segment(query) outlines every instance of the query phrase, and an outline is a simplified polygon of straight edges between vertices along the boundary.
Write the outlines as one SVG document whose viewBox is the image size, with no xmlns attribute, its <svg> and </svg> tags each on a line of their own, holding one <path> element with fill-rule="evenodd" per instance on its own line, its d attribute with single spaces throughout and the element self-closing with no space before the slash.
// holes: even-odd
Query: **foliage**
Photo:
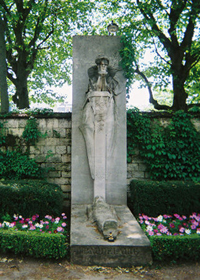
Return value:
<svg viewBox="0 0 200 280">
<path fill-rule="evenodd" d="M 153 258 L 154 261 L 158 261 L 171 262 L 179 260 L 180 261 L 194 261 L 199 260 L 200 241 L 200 237 L 196 234 L 191 234 L 193 235 L 181 236 L 152 236 L 149 238 L 151 243 Z"/>
<path fill-rule="evenodd" d="M 28 145 L 32 145 L 34 146 L 38 141 L 39 137 L 41 137 L 43 136 L 40 132 L 38 128 L 38 124 L 37 119 L 31 116 L 27 121 L 27 123 L 24 129 L 22 136 L 22 138 L 24 138 Z M 44 136 L 46 136 L 45 134 Z"/>
<path fill-rule="evenodd" d="M 194 180 L 199 178 L 200 170 L 200 135 L 196 130 L 190 120 L 191 116 L 183 111 L 174 112 L 168 126 L 163 127 L 156 121 L 151 121 L 149 115 L 143 115 L 137 110 L 133 111 L 128 109 L 127 114 L 127 126 L 128 162 L 130 162 L 135 148 L 139 148 L 140 155 L 146 164 L 151 179 L 158 180 L 185 180 L 187 179 Z"/>
<path fill-rule="evenodd" d="M 135 70 L 133 67 L 134 63 L 136 63 L 135 52 L 136 51 L 134 46 L 132 42 L 132 37 L 131 35 L 121 36 L 121 41 L 123 45 L 123 47 L 120 51 L 120 55 L 122 59 L 121 58 L 120 64 L 123 69 L 125 74 L 125 78 L 127 79 L 126 86 L 127 98 L 129 98 L 129 94 L 131 86 L 133 83 L 135 74 Z"/>
<path fill-rule="evenodd" d="M 176 110 L 188 110 L 186 105 L 188 90 L 187 91 L 186 81 L 190 82 L 190 70 L 197 65 L 200 60 L 199 27 L 199 20 L 200 6 L 198 0 L 190 1 L 152 1 L 147 1 L 139 0 L 135 1 L 106 1 L 114 4 L 117 11 L 117 15 L 114 19 L 120 24 L 122 34 L 128 38 L 124 47 L 126 53 L 128 48 L 130 52 L 134 52 L 130 57 L 130 62 L 128 62 L 128 57 L 125 56 L 126 60 L 131 67 L 135 70 L 140 68 L 139 72 L 135 71 L 136 74 L 145 74 L 140 77 L 144 80 L 146 85 L 151 88 L 158 89 L 164 93 L 171 82 L 173 90 L 173 105 L 165 108 Z M 163 109 L 163 106 L 160 107 L 158 103 L 150 95 L 150 102 L 153 103 L 156 109 Z M 150 53 L 150 49 L 155 58 L 147 63 Z M 191 78 L 194 84 L 196 81 L 196 75 Z M 133 48 L 129 47 L 132 41 Z M 198 88 L 194 94 L 198 94 Z M 132 62 L 134 56 L 134 64 Z M 144 78 L 146 76 L 146 82 Z"/>
<path fill-rule="evenodd" d="M 5 145 L 6 139 L 5 131 L 4 124 L 4 123 L 0 122 L 0 145 L 1 147 L 4 143 Z"/>
<path fill-rule="evenodd" d="M 37 178 L 44 178 L 44 170 L 37 164 L 35 160 L 29 157 L 29 153 L 30 145 L 36 145 L 36 143 L 39 139 L 39 137 L 46 137 L 46 133 L 44 134 L 41 133 L 38 128 L 38 124 L 37 120 L 32 116 L 28 119 L 24 130 L 22 134 L 22 139 L 24 139 L 26 143 L 26 152 L 23 151 L 23 147 L 21 144 L 20 137 L 16 137 L 12 135 L 8 135 L 4 127 L 4 123 L 0 123 L 0 147 L 3 146 L 6 148 L 6 151 L 0 150 L 0 178 L 11 179 Z M 9 136 L 13 140 L 11 145 L 9 140 Z M 33 114 L 37 114 L 39 112 L 34 110 Z M 8 150 L 8 146 L 11 146 L 12 150 Z M 45 114 L 49 114 L 49 111 L 43 113 Z M 16 143 L 16 138 L 18 138 L 18 143 Z"/>
<path fill-rule="evenodd" d="M 169 214 L 160 215 L 157 217 L 148 217 L 147 215 L 141 214 L 139 216 L 139 222 L 142 228 L 146 233 L 149 236 L 153 236 L 155 235 L 159 236 L 164 235 L 171 236 L 171 235 L 175 236 L 179 235 L 181 236 L 193 234 L 200 234 L 200 214 L 194 213 L 188 217 L 179 215 L 180 214 L 168 215 Z"/>
<path fill-rule="evenodd" d="M 38 180 L 22 180 L 18 181 L 14 180 L 12 181 L 0 181 L 0 217 L 4 216 L 8 213 L 11 217 L 16 213 L 24 217 L 28 217 L 32 216 L 36 213 L 42 218 L 47 214 L 55 216 L 59 216 L 62 210 L 63 197 L 63 193 L 61 189 L 58 185 L 48 183 L 44 181 Z"/>
<path fill-rule="evenodd" d="M 11 252 L 15 254 L 23 254 L 28 256 L 32 256 L 38 258 L 44 257 L 47 258 L 52 258 L 57 259 L 65 257 L 69 254 L 68 249 L 68 244 L 66 241 L 66 236 L 59 234 L 55 234 L 41 233 L 29 231 L 23 232 L 25 231 L 14 231 L 11 229 L 6 230 L 0 229 L 0 251 L 5 253 Z"/>
<path fill-rule="evenodd" d="M 132 180 L 130 184 L 130 199 L 128 205 L 136 217 L 140 213 L 144 213 L 149 216 L 154 217 L 161 215 L 167 214 L 172 215 L 175 213 L 179 213 L 180 215 L 184 215 L 189 216 L 193 212 L 200 212 L 200 183 L 189 182 L 173 181 L 140 181 Z"/>
<path fill-rule="evenodd" d="M 85 30 L 90 24 L 90 19 L 88 16 L 92 10 L 94 3 L 88 0 L 84 1 L 67 1 L 57 0 L 45 1 L 41 0 L 37 1 L 0 0 L 0 13 L 3 17 L 6 28 L 6 42 L 8 70 L 7 75 L 11 82 L 15 85 L 16 89 L 13 100 L 19 108 L 29 108 L 28 91 L 27 83 L 29 79 L 29 87 L 35 90 L 44 89 L 44 84 L 50 87 L 61 85 L 65 82 L 70 80 L 70 59 L 72 51 L 72 36 L 79 30 Z M 33 96 L 34 100 L 40 100 L 45 101 L 44 95 L 49 93 L 41 90 Z M 50 95 L 45 99 L 49 100 L 51 97 Z"/>
<path fill-rule="evenodd" d="M 15 151 L 8 151 L 4 152 L 0 151 L 0 178 L 9 179 L 14 179 L 19 180 L 17 179 L 32 178 L 42 178 L 43 176 L 43 171 L 40 166 L 36 163 L 34 159 L 29 158 L 29 154 L 22 154 L 21 152 Z"/>
<path fill-rule="evenodd" d="M 11 229 L 16 231 L 18 230 L 27 232 L 28 231 L 47 233 L 51 234 L 54 233 L 67 235 L 66 226 L 67 226 L 66 221 L 67 217 L 66 217 L 65 213 L 62 213 L 61 217 L 52 218 L 54 217 L 47 215 L 43 218 L 45 219 L 40 220 L 38 214 L 33 215 L 31 218 L 24 218 L 20 215 L 18 215 L 14 214 L 13 219 L 7 214 L 7 215 L 1 218 L 2 222 L 1 224 L 0 222 L 0 228 L 3 229 Z"/>
</svg>

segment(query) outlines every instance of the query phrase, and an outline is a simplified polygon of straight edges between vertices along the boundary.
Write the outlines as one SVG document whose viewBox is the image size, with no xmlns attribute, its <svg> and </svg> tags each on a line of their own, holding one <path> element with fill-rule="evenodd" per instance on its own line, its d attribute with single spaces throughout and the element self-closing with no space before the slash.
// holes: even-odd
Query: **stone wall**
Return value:
<svg viewBox="0 0 200 280">
<path fill-rule="evenodd" d="M 41 166 L 47 170 L 46 175 L 48 182 L 55 183 L 61 186 L 64 193 L 65 201 L 65 206 L 69 206 L 70 202 L 71 182 L 71 113 L 60 113 L 47 116 L 37 116 L 38 126 L 39 130 L 42 134 L 46 133 L 46 137 L 41 137 L 36 145 L 37 146 L 30 146 L 30 157 L 35 159 Z M 6 129 L 6 135 L 10 134 L 16 137 L 21 137 L 27 122 L 28 116 L 22 114 L 8 117 L 6 119 L 0 118 L 0 122 L 4 122 L 4 126 Z M 7 148 L 11 150 L 14 148 L 10 146 Z M 25 150 L 25 143 L 21 142 L 24 146 Z M 5 150 L 5 146 L 0 149 Z"/>
<path fill-rule="evenodd" d="M 48 182 L 55 183 L 61 186 L 65 199 L 65 206 L 70 206 L 71 190 L 71 113 L 56 113 L 49 116 L 37 116 L 40 133 L 47 133 L 46 138 L 40 138 L 36 146 L 30 146 L 30 156 L 36 160 L 42 167 L 49 169 L 46 175 Z M 135 151 L 135 153 L 132 157 L 132 162 L 128 163 L 127 172 L 127 185 L 133 179 L 145 180 L 149 178 L 146 169 L 146 167 L 139 156 L 139 151 Z M 6 119 L 0 116 L 0 122 L 4 122 L 4 127 L 6 127 L 6 133 L 21 137 L 27 122 L 28 116 L 24 115 L 15 115 L 7 117 Z M 200 131 L 200 118 L 193 118 L 193 122 L 197 130 Z M 164 126 L 169 121 L 169 117 L 159 118 L 161 122 Z M 12 149 L 12 147 L 8 147 L 8 149 Z M 5 149 L 4 147 L 0 149 Z"/>
<path fill-rule="evenodd" d="M 149 174 L 148 174 L 146 166 L 141 159 L 139 155 L 139 151 L 137 149 L 134 154 L 131 158 L 131 162 L 127 164 L 127 183 L 129 186 L 130 181 L 134 179 L 139 180 L 144 180 L 149 179 Z M 166 126 L 168 124 L 171 117 L 171 114 L 163 113 L 143 113 L 146 114 L 151 114 L 152 121 L 156 120 L 160 120 L 159 121 L 162 126 Z M 196 130 L 200 132 L 200 119 L 199 115 L 195 115 L 194 113 L 194 117 L 192 120 L 193 123 L 196 129 Z"/>
</svg>

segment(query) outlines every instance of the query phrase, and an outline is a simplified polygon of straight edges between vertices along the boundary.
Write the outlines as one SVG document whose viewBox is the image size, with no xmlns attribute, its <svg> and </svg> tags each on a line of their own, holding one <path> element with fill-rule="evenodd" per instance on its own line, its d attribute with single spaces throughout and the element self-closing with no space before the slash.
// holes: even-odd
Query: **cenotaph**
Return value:
<svg viewBox="0 0 200 280">
<path fill-rule="evenodd" d="M 125 89 L 126 81 L 119 65 L 120 59 L 119 51 L 122 47 L 119 36 L 74 36 L 73 41 L 73 97 L 72 120 L 72 170 L 71 231 L 70 239 L 71 261 L 77 264 L 85 265 L 124 266 L 124 267 L 152 263 L 150 243 L 127 206 L 127 189 L 126 178 L 127 174 L 126 159 L 126 98 Z"/>
</svg>

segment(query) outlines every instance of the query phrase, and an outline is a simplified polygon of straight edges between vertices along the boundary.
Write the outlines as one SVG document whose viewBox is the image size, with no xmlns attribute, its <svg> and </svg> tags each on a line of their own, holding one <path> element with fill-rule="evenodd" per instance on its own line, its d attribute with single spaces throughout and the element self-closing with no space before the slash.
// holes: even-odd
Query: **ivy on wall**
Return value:
<svg viewBox="0 0 200 280">
<path fill-rule="evenodd" d="M 139 153 L 146 165 L 151 179 L 156 180 L 200 180 L 200 133 L 197 132 L 190 119 L 192 117 L 187 113 L 180 111 L 174 113 L 168 125 L 164 127 L 157 121 L 151 121 L 150 116 L 141 114 L 138 109 L 130 110 L 127 111 L 127 133 L 128 155 L 128 162 L 131 162 L 132 155 L 134 154 L 136 149 L 139 149 Z"/>
<path fill-rule="evenodd" d="M 29 157 L 29 151 L 30 145 L 35 146 L 39 138 L 43 136 L 40 132 L 38 128 L 38 124 L 36 118 L 30 117 L 27 121 L 27 123 L 22 134 L 22 138 L 8 134 L 5 127 L 4 128 L 4 123 L 0 122 L 0 148 L 4 146 L 4 150 L 0 149 L 0 179 L 14 179 L 35 178 L 42 178 L 42 170 L 40 166 L 34 160 Z M 27 146 L 26 152 L 23 151 L 23 145 L 21 145 L 23 140 L 24 140 Z"/>
</svg>

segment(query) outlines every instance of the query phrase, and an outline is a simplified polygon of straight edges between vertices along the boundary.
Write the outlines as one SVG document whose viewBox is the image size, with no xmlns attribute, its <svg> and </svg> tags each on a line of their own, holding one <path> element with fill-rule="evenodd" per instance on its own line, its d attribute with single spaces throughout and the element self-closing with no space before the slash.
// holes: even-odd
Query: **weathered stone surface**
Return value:
<svg viewBox="0 0 200 280">
<path fill-rule="evenodd" d="M 90 265 L 96 265 L 116 267 L 118 266 L 123 267 L 131 267 L 135 265 L 143 265 L 150 264 L 152 260 L 150 242 L 129 210 L 126 206 L 114 206 L 116 212 L 119 219 L 119 233 L 115 242 L 107 242 L 102 235 L 98 232 L 96 227 L 92 221 L 87 219 L 86 211 L 87 205 L 76 205 L 72 207 L 71 218 L 71 260 L 73 264 Z"/>
<path fill-rule="evenodd" d="M 104 238 L 111 242 L 115 240 L 118 234 L 118 220 L 114 207 L 110 205 L 105 202 L 104 198 L 100 197 L 95 197 L 94 202 L 91 207 L 88 207 L 88 217 L 93 219 L 96 224 L 99 231 L 103 234 Z"/>
<path fill-rule="evenodd" d="M 83 114 L 83 107 L 85 100 L 85 94 L 88 89 L 88 69 L 95 64 L 94 63 L 97 56 L 102 54 L 108 58 L 110 62 L 109 65 L 118 69 L 120 57 L 119 52 L 122 46 L 120 42 L 120 37 L 102 36 L 75 36 L 73 43 L 73 92 L 72 125 L 72 204 L 92 203 L 94 198 L 94 180 L 92 179 L 88 162 L 86 147 L 84 138 L 79 127 L 80 127 Z M 115 97 L 116 125 L 116 131 L 113 145 L 115 147 L 107 165 L 106 172 L 106 179 L 105 198 L 107 203 L 126 204 L 127 197 L 126 190 L 126 109 L 125 86 L 125 79 L 122 71 L 118 71 L 115 77 L 122 89 L 121 93 Z M 102 178 L 102 174 L 98 175 Z M 101 195 L 100 193 L 95 195 Z"/>
</svg>

